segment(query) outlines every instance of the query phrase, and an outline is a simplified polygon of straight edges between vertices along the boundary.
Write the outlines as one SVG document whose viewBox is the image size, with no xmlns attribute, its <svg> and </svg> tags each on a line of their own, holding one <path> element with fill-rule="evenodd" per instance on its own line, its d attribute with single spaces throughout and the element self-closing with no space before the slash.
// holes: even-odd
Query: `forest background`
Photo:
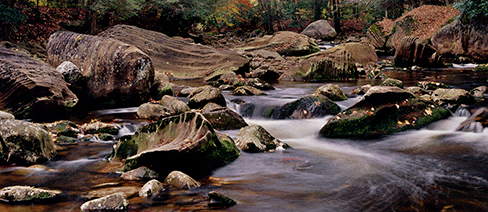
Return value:
<svg viewBox="0 0 488 212">
<path fill-rule="evenodd" d="M 171 36 L 179 36 L 186 37 L 190 35 L 203 34 L 212 35 L 223 34 L 242 38 L 272 33 L 276 31 L 286 30 L 300 32 L 312 21 L 322 19 L 327 19 L 340 35 L 352 35 L 365 32 L 370 25 L 385 18 L 394 19 L 411 10 L 422 5 L 453 5 L 461 10 L 461 17 L 465 19 L 482 19 L 488 17 L 488 1 L 484 0 L 313 0 L 0 0 L 0 39 L 18 43 L 24 41 L 39 43 L 46 41 L 50 34 L 59 30 L 66 30 L 88 34 L 95 34 L 113 25 L 123 23 L 161 32 Z"/>
</svg>

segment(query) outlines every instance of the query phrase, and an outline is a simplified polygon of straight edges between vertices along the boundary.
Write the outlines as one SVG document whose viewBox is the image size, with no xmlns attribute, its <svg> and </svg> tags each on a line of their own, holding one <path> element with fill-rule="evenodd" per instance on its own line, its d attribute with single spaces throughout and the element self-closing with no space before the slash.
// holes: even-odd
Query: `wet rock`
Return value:
<svg viewBox="0 0 488 212">
<path fill-rule="evenodd" d="M 221 130 L 227 130 L 238 129 L 249 125 L 245 121 L 239 114 L 227 107 L 223 107 L 214 103 L 209 103 L 202 109 L 202 113 L 206 119 L 210 122 L 214 129 Z"/>
<path fill-rule="evenodd" d="M 140 189 L 139 194 L 140 195 L 138 196 L 151 198 L 152 197 L 156 197 L 167 189 L 164 188 L 164 184 L 162 183 L 157 180 L 154 179 L 149 181 Z"/>
<path fill-rule="evenodd" d="M 381 86 L 395 86 L 401 88 L 403 88 L 403 82 L 401 80 L 390 78 L 386 79 L 381 83 Z"/>
<path fill-rule="evenodd" d="M 171 115 L 167 110 L 165 107 L 160 104 L 156 103 L 148 102 L 149 103 L 145 103 L 140 106 L 139 107 L 137 111 L 137 115 L 139 118 L 156 120 L 162 117 L 169 116 Z"/>
<path fill-rule="evenodd" d="M 21 54 L 15 53 L 3 47 L 0 47 L 0 94 L 1 98 L 0 103 L 0 109 L 8 112 L 19 118 L 26 118 L 45 119 L 52 118 L 53 113 L 60 115 L 66 112 L 77 104 L 78 98 L 68 87 L 61 74 L 48 65 Z"/>
<path fill-rule="evenodd" d="M 83 124 L 81 127 L 84 132 L 84 133 L 89 134 L 106 133 L 114 135 L 117 135 L 120 127 L 116 124 L 105 123 L 95 120 L 96 121 L 91 121 L 93 122 Z"/>
<path fill-rule="evenodd" d="M 155 72 L 169 72 L 173 78 L 182 79 L 202 79 L 207 80 L 224 73 L 237 71 L 246 68 L 249 62 L 249 59 L 238 54 L 231 50 L 217 49 L 213 47 L 170 38 L 164 34 L 159 32 L 147 30 L 133 26 L 125 25 L 116 25 L 99 34 L 102 36 L 113 38 L 137 47 L 150 56 L 154 63 Z"/>
<path fill-rule="evenodd" d="M 74 138 L 76 139 L 80 133 L 82 133 L 80 128 L 74 123 L 70 121 L 66 120 L 62 120 L 51 123 L 43 124 L 44 127 L 52 134 L 60 136 L 64 136 Z"/>
<path fill-rule="evenodd" d="M 381 21 L 373 24 L 369 27 L 366 33 L 368 43 L 374 46 L 376 50 L 379 50 L 384 51 L 388 53 L 392 52 L 394 50 L 392 45 L 388 41 L 390 34 L 386 28 L 385 23 L 388 21 L 392 22 L 394 21 L 387 19 L 385 19 Z"/>
<path fill-rule="evenodd" d="M 410 129 L 418 129 L 428 124 L 438 120 L 446 118 L 451 115 L 449 111 L 429 101 L 424 100 L 413 94 L 397 87 L 387 86 L 375 86 L 370 89 L 356 104 L 347 109 L 330 119 L 322 128 L 319 132 L 321 136 L 328 137 L 353 137 L 364 138 L 388 134 L 403 131 Z"/>
<path fill-rule="evenodd" d="M 318 94 L 325 96 L 331 100 L 335 101 L 339 101 L 348 99 L 347 97 L 342 91 L 338 85 L 331 84 L 327 84 L 320 87 L 316 90 L 314 94 L 316 95 L 320 95 Z"/>
<path fill-rule="evenodd" d="M 154 99 L 160 99 L 164 96 L 167 95 L 172 96 L 173 94 L 173 89 L 168 76 L 166 74 L 158 72 L 155 72 L 154 83 L 152 87 L 151 88 L 151 97 Z"/>
<path fill-rule="evenodd" d="M 225 107 L 226 106 L 226 102 L 220 90 L 211 86 L 201 86 L 203 87 L 199 87 L 193 91 L 192 91 L 190 95 L 189 94 L 190 99 L 188 102 L 188 106 L 191 108 L 196 109 L 203 108 L 207 103 L 212 102 L 220 105 Z"/>
<path fill-rule="evenodd" d="M 427 42 L 422 40 L 417 37 L 413 36 L 406 36 L 400 40 L 395 53 L 395 66 L 402 67 L 410 67 L 416 65 L 423 67 L 442 67 L 443 65 L 440 59 L 440 55 L 436 53 L 435 48 L 427 43 Z"/>
<path fill-rule="evenodd" d="M 83 73 L 76 65 L 69 61 L 65 61 L 60 64 L 60 65 L 56 67 L 56 71 L 57 71 L 63 75 L 64 79 L 68 84 L 68 86 L 73 92 L 78 93 L 83 92 L 83 90 L 86 86 L 87 79 L 83 74 Z"/>
<path fill-rule="evenodd" d="M 417 86 L 424 89 L 429 91 L 433 91 L 439 88 L 448 88 L 448 86 L 443 83 L 438 82 L 426 81 L 418 81 L 415 86 Z"/>
<path fill-rule="evenodd" d="M 268 83 L 258 78 L 247 78 L 244 83 L 246 86 L 250 86 L 261 90 L 274 90 L 274 87 Z"/>
<path fill-rule="evenodd" d="M 28 122 L 10 119 L 0 120 L 0 144 L 0 162 L 15 163 L 38 163 L 50 159 L 56 155 L 56 151 L 53 143 L 51 137 L 48 132 L 43 129 L 38 125 Z"/>
<path fill-rule="evenodd" d="M 208 194 L 209 200 L 209 204 L 208 202 L 209 207 L 229 207 L 234 205 L 238 203 L 234 200 L 230 198 L 215 191 L 210 191 Z"/>
<path fill-rule="evenodd" d="M 267 95 L 266 93 L 256 88 L 249 86 L 241 86 L 239 87 L 238 87 L 232 91 L 232 94 L 238 96 L 244 96 L 261 95 Z"/>
<path fill-rule="evenodd" d="M 2 111 L 0 111 L 0 120 L 7 119 L 15 119 L 15 118 L 12 114 Z"/>
<path fill-rule="evenodd" d="M 474 131 L 473 128 L 475 128 L 477 123 L 482 124 L 480 125 L 484 128 L 488 127 L 488 109 L 487 107 L 483 107 L 478 109 L 468 118 L 464 121 L 460 123 L 459 127 L 455 130 L 460 131 L 465 131 L 469 132 L 470 131 Z M 483 129 L 479 130 L 483 132 Z"/>
<path fill-rule="evenodd" d="M 289 146 L 277 139 L 273 136 L 261 126 L 257 125 L 251 125 L 246 127 L 241 128 L 238 133 L 235 142 L 236 144 L 242 151 L 254 153 L 261 152 L 266 152 L 271 151 L 277 149 L 281 149 L 286 148 Z"/>
<path fill-rule="evenodd" d="M 301 34 L 306 35 L 311 38 L 325 40 L 330 40 L 335 38 L 337 34 L 335 30 L 329 23 L 327 20 L 317 20 L 317 21 L 310 23 L 301 33 Z"/>
<path fill-rule="evenodd" d="M 121 177 L 122 179 L 129 180 L 138 180 L 151 179 L 155 179 L 159 177 L 158 173 L 146 167 L 142 166 L 133 170 L 128 171 L 122 174 Z"/>
<path fill-rule="evenodd" d="M 488 24 L 485 20 L 473 21 L 470 23 L 463 23 L 461 20 L 457 19 L 451 23 L 443 27 L 432 36 L 432 43 L 439 53 L 445 55 L 469 56 L 477 60 L 484 61 L 488 61 Z"/>
<path fill-rule="evenodd" d="M 271 118 L 278 119 L 285 119 L 289 118 L 300 119 L 305 119 L 321 117 L 328 115 L 335 115 L 341 111 L 340 107 L 334 102 L 325 96 L 318 94 L 320 95 L 313 95 L 304 97 L 292 102 L 286 104 L 282 106 L 277 107 L 272 111 Z"/>
<path fill-rule="evenodd" d="M 430 92 L 425 89 L 422 88 L 417 86 L 411 86 L 409 87 L 408 87 L 404 90 L 408 90 L 407 91 L 420 96 L 427 95 L 429 95 L 430 97 L 431 91 Z"/>
<path fill-rule="evenodd" d="M 129 205 L 129 202 L 126 196 L 122 193 L 116 193 L 111 195 L 110 195 L 97 199 L 86 202 L 85 203 L 81 205 L 80 209 L 84 212 L 91 211 L 122 211 L 127 209 Z"/>
<path fill-rule="evenodd" d="M 232 102 L 239 105 L 239 115 L 240 113 L 242 117 L 252 117 L 253 114 L 256 107 L 254 104 L 246 102 L 241 99 L 234 99 L 230 101 Z"/>
<path fill-rule="evenodd" d="M 483 99 L 485 96 L 486 91 L 487 93 L 488 87 L 486 86 L 481 86 L 477 87 L 471 90 L 470 92 L 475 98 L 479 99 Z"/>
<path fill-rule="evenodd" d="M 432 94 L 432 100 L 436 103 L 440 105 L 444 105 L 451 104 L 449 105 L 470 104 L 474 104 L 476 101 L 472 94 L 471 94 L 467 91 L 463 89 L 448 89 L 440 88 L 435 90 Z"/>
<path fill-rule="evenodd" d="M 357 88 L 353 90 L 354 95 L 355 94 L 362 95 L 368 92 L 368 91 L 372 86 L 369 84 L 365 85 L 364 85 Z"/>
<path fill-rule="evenodd" d="M 58 195 L 62 193 L 60 191 L 52 190 L 48 190 L 36 188 L 28 186 L 12 186 L 10 187 L 6 187 L 0 190 L 0 200 L 2 200 L 8 202 L 16 202 L 33 201 L 37 201 L 51 199 L 55 198 Z"/>
<path fill-rule="evenodd" d="M 65 61 L 70 61 L 83 71 L 83 76 L 87 77 L 86 87 L 83 92 L 77 93 L 78 97 L 91 105 L 114 106 L 133 105 L 148 101 L 151 93 L 150 90 L 154 82 L 154 73 L 153 62 L 149 56 L 137 48 L 126 43 L 113 39 L 97 36 L 86 35 L 63 31 L 59 31 L 51 35 L 47 46 L 48 58 L 48 62 L 53 66 L 57 66 Z"/>
<path fill-rule="evenodd" d="M 103 184 L 97 185 L 93 187 L 93 190 L 91 190 L 85 195 L 81 195 L 84 197 L 89 199 L 105 197 L 106 196 L 117 193 L 121 193 L 128 197 L 136 196 L 138 194 L 139 188 L 140 187 L 132 186 L 120 186 L 120 184 L 116 183 L 107 183 Z"/>
<path fill-rule="evenodd" d="M 189 112 L 182 114 L 168 117 L 142 127 L 138 129 L 134 136 L 130 136 L 122 137 L 118 143 L 114 154 L 116 158 L 121 158 L 130 157 L 125 160 L 124 170 L 126 171 L 137 168 L 141 166 L 145 166 L 163 175 L 174 170 L 180 170 L 193 175 L 202 175 L 235 159 L 239 156 L 240 152 L 234 144 L 226 140 L 219 140 L 212 126 L 202 114 L 194 112 Z"/>
<path fill-rule="evenodd" d="M 193 91 L 197 90 L 197 88 L 195 87 L 188 87 L 190 88 L 185 88 L 180 91 L 177 96 L 182 97 L 186 97 L 190 96 Z"/>
<path fill-rule="evenodd" d="M 289 31 L 280 31 L 275 33 L 271 36 L 265 36 L 236 47 L 237 50 L 251 51 L 264 49 L 265 50 L 274 51 L 280 54 L 280 55 L 295 56 L 305 55 L 319 51 L 319 49 L 315 42 L 305 35 L 301 35 L 297 33 Z"/>
<path fill-rule="evenodd" d="M 160 101 L 160 104 L 167 109 L 169 113 L 174 114 L 178 114 L 190 111 L 190 109 L 187 104 L 175 97 L 167 95 L 166 95 L 162 97 Z"/>
<path fill-rule="evenodd" d="M 164 182 L 178 189 L 189 189 L 197 187 L 200 187 L 201 184 L 186 174 L 180 171 L 173 171 L 165 178 Z"/>
</svg>

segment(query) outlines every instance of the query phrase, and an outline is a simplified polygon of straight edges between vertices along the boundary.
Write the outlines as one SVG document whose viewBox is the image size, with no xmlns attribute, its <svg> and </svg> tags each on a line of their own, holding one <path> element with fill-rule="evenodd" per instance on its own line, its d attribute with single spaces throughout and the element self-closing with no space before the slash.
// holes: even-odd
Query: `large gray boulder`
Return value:
<svg viewBox="0 0 488 212">
<path fill-rule="evenodd" d="M 314 22 L 313 22 L 306 27 L 301 33 L 301 34 L 306 35 L 311 38 L 318 39 L 326 40 L 330 40 L 335 38 L 337 34 L 335 30 L 329 23 L 327 20 L 318 20 Z"/>
<path fill-rule="evenodd" d="M 23 164 L 28 163 L 40 163 L 52 158 L 56 155 L 56 150 L 52 141 L 51 137 L 48 132 L 41 128 L 39 125 L 24 121 L 9 119 L 0 120 L 0 162 L 15 163 L 19 163 Z"/>
<path fill-rule="evenodd" d="M 201 86 L 203 87 L 199 87 L 191 92 L 189 96 L 190 100 L 188 102 L 188 106 L 193 109 L 197 109 L 202 108 L 207 104 L 211 102 L 212 102 L 225 107 L 226 106 L 226 102 L 224 97 L 221 92 L 220 89 L 210 86 Z"/>
<path fill-rule="evenodd" d="M 48 58 L 48 62 L 53 66 L 57 66 L 65 61 L 70 61 L 83 71 L 83 76 L 87 78 L 86 83 L 86 87 L 83 92 L 78 93 L 80 99 L 84 99 L 85 103 L 108 106 L 134 105 L 149 100 L 151 92 L 151 87 L 154 82 L 154 70 L 151 58 L 146 54 L 137 48 L 133 46 L 114 39 L 104 37 L 87 35 L 64 31 L 60 31 L 51 35 L 47 46 Z"/>
<path fill-rule="evenodd" d="M 271 36 L 265 36 L 246 43 L 242 45 L 236 47 L 237 50 L 252 51 L 259 50 L 264 50 L 275 51 L 281 55 L 292 56 L 296 56 L 307 55 L 319 51 L 317 44 L 308 37 L 306 35 L 302 35 L 295 32 L 287 31 L 280 31 L 275 33 Z"/>
<path fill-rule="evenodd" d="M 376 86 L 369 89 L 367 93 L 354 105 L 331 118 L 319 132 L 321 136 L 334 138 L 341 137 L 355 137 L 364 138 L 388 134 L 403 131 L 410 129 L 418 129 L 430 123 L 451 116 L 449 111 L 429 101 L 423 99 L 409 92 L 397 87 L 389 86 Z"/>
<path fill-rule="evenodd" d="M 239 156 L 240 152 L 232 140 L 228 139 L 219 138 L 211 125 L 202 114 L 194 112 L 188 112 L 183 114 L 167 117 L 138 129 L 134 136 L 130 136 L 122 137 L 116 147 L 114 154 L 115 158 L 126 158 L 124 169 L 126 171 L 145 166 L 157 172 L 163 176 L 174 170 L 180 170 L 186 173 L 194 175 L 201 175 L 232 161 Z"/>
<path fill-rule="evenodd" d="M 192 43 L 182 40 L 171 38 L 164 34 L 159 32 L 147 30 L 133 26 L 125 25 L 116 25 L 99 34 L 100 36 L 113 38 L 137 47 L 150 56 L 154 64 L 155 71 L 162 73 L 170 73 L 171 76 L 178 79 L 202 79 L 207 80 L 227 72 L 241 71 L 238 69 L 246 68 L 249 62 L 248 58 L 241 56 L 233 51 L 227 50 L 217 49 L 213 47 L 199 44 Z"/>
<path fill-rule="evenodd" d="M 77 97 L 68 87 L 61 74 L 51 67 L 44 63 L 21 54 L 13 52 L 3 47 L 0 47 L 0 110 L 4 110 L 20 118 L 38 118 L 42 119 L 51 118 L 53 113 L 63 113 L 75 106 L 78 101 Z"/>
<path fill-rule="evenodd" d="M 484 61 L 488 61 L 488 23 L 485 21 L 481 21 L 470 23 L 464 23 L 457 19 L 454 22 L 443 27 L 433 35 L 431 40 L 434 47 L 439 54 L 448 55 L 469 56 L 477 60 Z"/>
</svg>

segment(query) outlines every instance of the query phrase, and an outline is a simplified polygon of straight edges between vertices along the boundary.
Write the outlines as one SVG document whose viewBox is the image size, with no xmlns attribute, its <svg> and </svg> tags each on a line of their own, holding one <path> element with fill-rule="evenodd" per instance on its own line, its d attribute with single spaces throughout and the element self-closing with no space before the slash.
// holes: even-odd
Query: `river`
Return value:
<svg viewBox="0 0 488 212">
<path fill-rule="evenodd" d="M 456 132 L 456 127 L 470 115 L 466 110 L 455 111 L 450 118 L 432 124 L 419 130 L 412 130 L 368 140 L 350 139 L 329 139 L 320 137 L 317 133 L 331 116 L 305 120 L 269 120 L 261 115 L 271 108 L 313 93 L 322 83 L 281 83 L 275 85 L 276 90 L 268 91 L 268 96 L 236 97 L 224 92 L 230 107 L 239 111 L 239 106 L 230 101 L 237 98 L 256 105 L 254 112 L 244 119 L 249 123 L 261 125 L 281 141 L 289 144 L 293 148 L 269 153 L 244 153 L 235 161 L 212 172 L 211 176 L 199 180 L 204 186 L 188 191 L 172 191 L 159 200 L 147 200 L 134 195 L 130 197 L 130 211 L 206 210 L 205 195 L 213 189 L 235 200 L 239 203 L 223 211 L 460 211 L 488 211 L 488 137 L 488 131 L 478 127 L 477 132 Z M 46 203 L 30 203 L 18 205 L 0 203 L 0 211 L 78 211 L 81 204 L 89 199 L 90 191 L 106 188 L 121 189 L 131 192 L 141 187 L 145 182 L 128 182 L 120 179 L 115 171 L 122 165 L 104 159 L 110 153 L 113 142 L 93 141 L 72 146 L 63 146 L 54 160 L 46 162 L 43 167 L 0 166 L 0 187 L 15 185 L 26 185 L 63 191 L 59 199 Z M 402 72 L 389 72 L 388 76 L 403 80 L 406 87 L 420 80 L 431 80 L 445 83 L 451 86 L 468 89 L 487 84 L 488 75 L 460 68 L 408 73 Z M 118 109 L 95 111 L 73 118 L 77 121 L 99 118 L 103 120 L 116 120 L 124 127 L 119 136 L 133 133 L 137 127 L 144 123 L 134 118 L 137 108 L 123 108 Z M 347 93 L 358 86 L 369 83 L 378 84 L 380 80 L 358 80 L 336 83 Z M 337 102 L 343 110 L 358 101 L 360 97 Z M 224 131 L 235 138 L 238 130 Z"/>
</svg>

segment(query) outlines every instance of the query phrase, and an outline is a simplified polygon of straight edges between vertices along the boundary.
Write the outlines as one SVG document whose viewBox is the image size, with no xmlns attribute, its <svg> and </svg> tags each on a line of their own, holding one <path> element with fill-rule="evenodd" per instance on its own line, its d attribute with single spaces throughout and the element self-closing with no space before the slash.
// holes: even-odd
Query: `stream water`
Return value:
<svg viewBox="0 0 488 212">
<path fill-rule="evenodd" d="M 243 152 L 237 160 L 212 172 L 211 176 L 200 180 L 204 186 L 189 191 L 171 192 L 162 199 L 150 200 L 139 198 L 135 193 L 145 182 L 130 182 L 120 179 L 116 172 L 122 164 L 108 161 L 104 158 L 110 154 L 113 142 L 93 141 L 72 146 L 63 146 L 55 159 L 45 163 L 43 167 L 0 166 L 0 187 L 15 185 L 26 185 L 63 191 L 59 199 L 46 203 L 29 203 L 18 205 L 0 203 L 0 211 L 78 211 L 81 204 L 88 200 L 93 191 L 113 191 L 118 189 L 135 194 L 129 198 L 131 211 L 164 211 L 208 209 L 204 198 L 209 191 L 215 190 L 237 201 L 238 205 L 222 210 L 235 211 L 452 211 L 488 211 L 488 130 L 480 129 L 475 132 L 456 132 L 456 127 L 470 115 L 466 110 L 455 111 L 450 118 L 432 124 L 422 129 L 403 132 L 370 140 L 346 139 L 329 139 L 318 136 L 318 132 L 330 117 L 302 120 L 269 120 L 261 115 L 271 108 L 313 93 L 321 84 L 283 83 L 275 85 L 276 90 L 268 91 L 266 96 L 237 97 L 224 93 L 230 107 L 237 111 L 241 108 L 230 100 L 238 98 L 256 105 L 254 112 L 244 119 L 249 123 L 261 125 L 277 138 L 289 144 L 292 148 L 270 153 L 249 154 Z M 468 89 L 487 84 L 488 75 L 458 69 L 416 73 L 390 72 L 388 76 L 403 80 L 406 87 L 420 80 L 431 80 L 443 82 L 451 86 Z M 104 120 L 115 120 L 122 125 L 121 135 L 131 134 L 143 123 L 135 118 L 136 107 L 96 111 L 72 119 L 79 121 L 97 118 Z M 363 84 L 379 84 L 377 80 L 359 80 L 351 82 L 336 83 L 347 93 Z M 343 110 L 355 103 L 360 97 L 338 102 Z M 237 130 L 225 131 L 232 136 L 237 135 Z"/>
</svg>

